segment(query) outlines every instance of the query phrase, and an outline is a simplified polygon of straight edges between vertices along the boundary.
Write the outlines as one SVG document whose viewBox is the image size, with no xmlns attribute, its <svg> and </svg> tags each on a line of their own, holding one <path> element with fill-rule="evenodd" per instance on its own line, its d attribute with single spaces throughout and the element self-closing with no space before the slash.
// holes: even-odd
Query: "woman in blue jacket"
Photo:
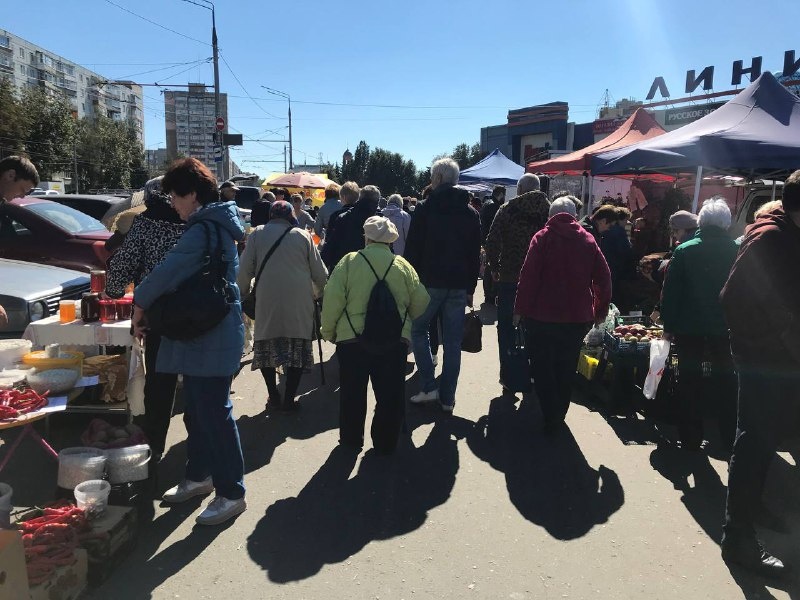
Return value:
<svg viewBox="0 0 800 600">
<path fill-rule="evenodd" d="M 199 160 L 188 158 L 174 162 L 163 178 L 162 191 L 170 195 L 175 210 L 187 224 L 185 233 L 161 263 L 134 289 L 134 332 L 137 337 L 147 336 L 147 324 L 144 312 L 162 295 L 173 291 L 184 281 L 194 274 L 202 263 L 206 245 L 205 226 L 192 226 L 205 220 L 209 225 L 211 248 L 218 246 L 217 233 L 221 235 L 226 280 L 234 291 L 236 302 L 222 322 L 210 331 L 190 340 L 173 340 L 163 337 L 157 358 L 157 372 L 183 374 L 185 401 L 184 421 L 187 431 L 187 459 L 185 480 L 164 494 L 163 500 L 168 503 L 178 503 L 216 491 L 216 496 L 196 519 L 199 524 L 214 525 L 227 521 L 245 510 L 244 464 L 237 426 L 233 417 L 230 390 L 232 378 L 239 368 L 244 341 L 244 329 L 236 279 L 238 270 L 237 242 L 245 237 L 235 202 L 219 202 L 216 178 Z"/>
</svg>

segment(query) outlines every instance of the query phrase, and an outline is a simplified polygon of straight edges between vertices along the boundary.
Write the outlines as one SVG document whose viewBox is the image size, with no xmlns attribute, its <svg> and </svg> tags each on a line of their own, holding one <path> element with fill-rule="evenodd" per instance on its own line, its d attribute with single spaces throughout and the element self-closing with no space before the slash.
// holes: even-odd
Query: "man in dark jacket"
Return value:
<svg viewBox="0 0 800 600">
<path fill-rule="evenodd" d="M 356 230 L 353 229 L 354 223 L 345 226 L 346 232 L 339 231 L 344 216 L 354 209 L 361 199 L 361 190 L 355 182 L 346 182 L 339 191 L 342 207 L 331 215 L 327 225 L 325 242 L 322 247 L 321 256 L 330 273 L 345 254 L 352 250 L 342 251 L 348 245 L 343 241 L 345 237 L 353 237 Z M 370 192 L 371 203 L 376 207 L 378 202 L 375 192 Z M 361 228 L 368 217 L 376 214 L 374 209 L 360 220 Z M 356 251 L 364 247 L 363 230 L 362 231 L 360 246 L 355 249 Z M 361 209 L 365 214 L 369 212 L 368 208 L 363 202 Z M 377 197 L 381 194 L 378 190 Z"/>
<path fill-rule="evenodd" d="M 783 439 L 796 434 L 800 425 L 800 401 L 797 396 L 800 385 L 800 275 L 796 260 L 800 253 L 800 171 L 796 171 L 786 180 L 783 190 L 783 209 L 777 208 L 762 215 L 748 230 L 727 282 L 720 297 L 731 336 L 732 347 L 739 383 L 737 434 L 729 469 L 728 492 L 722 549 L 722 559 L 768 575 L 781 575 L 786 569 L 781 561 L 764 550 L 756 538 L 754 520 L 759 509 L 768 468 Z"/>
<path fill-rule="evenodd" d="M 378 207 L 380 196 L 380 191 L 375 185 L 366 185 L 360 191 L 358 200 L 351 209 L 340 214 L 334 225 L 330 230 L 324 247 L 326 254 L 323 259 L 331 262 L 330 270 L 348 253 L 357 251 L 365 247 L 365 243 L 363 231 L 363 226 L 368 218 L 380 214 Z"/>
<path fill-rule="evenodd" d="M 514 330 L 513 321 L 513 311 L 520 271 L 524 262 L 532 237 L 546 225 L 550 204 L 545 194 L 541 192 L 539 178 L 533 174 L 524 174 L 517 183 L 517 196 L 499 208 L 491 226 L 488 237 L 484 241 L 487 264 L 483 280 L 492 279 L 497 296 L 497 316 L 498 342 L 500 357 L 500 383 L 505 387 L 505 373 L 508 353 L 513 343 Z"/>
<path fill-rule="evenodd" d="M 406 243 L 404 256 L 416 270 L 431 299 L 425 313 L 413 322 L 411 335 L 414 354 L 422 383 L 422 391 L 410 399 L 414 403 L 438 401 L 445 412 L 452 412 L 455 404 L 455 394 L 460 368 L 465 306 L 471 305 L 478 278 L 481 240 L 480 219 L 475 210 L 470 207 L 468 192 L 454 187 L 459 177 L 458 163 L 449 158 L 436 161 L 431 169 L 432 191 L 424 204 L 418 206 L 413 215 Z M 444 349 L 443 370 L 438 388 L 435 378 L 429 335 L 429 325 L 436 314 L 441 311 L 443 344 Z"/>
<path fill-rule="evenodd" d="M 504 186 L 496 185 L 493 189 L 491 199 L 486 202 L 480 210 L 481 232 L 481 242 L 485 249 L 487 239 L 494 219 L 499 210 L 505 203 L 505 199 L 506 191 Z M 497 298 L 497 293 L 495 288 L 494 281 L 490 274 L 485 273 L 483 279 L 483 284 L 485 300 L 486 304 L 496 304 Z"/>
</svg>

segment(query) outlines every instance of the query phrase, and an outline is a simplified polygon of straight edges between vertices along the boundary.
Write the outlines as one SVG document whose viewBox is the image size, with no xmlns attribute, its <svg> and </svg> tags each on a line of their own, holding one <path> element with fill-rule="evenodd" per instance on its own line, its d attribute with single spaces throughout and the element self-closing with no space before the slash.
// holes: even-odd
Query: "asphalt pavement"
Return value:
<svg viewBox="0 0 800 600">
<path fill-rule="evenodd" d="M 503 396 L 499 387 L 495 308 L 483 306 L 483 351 L 463 356 L 455 412 L 450 416 L 433 407 L 407 406 L 407 430 L 394 457 L 377 456 L 370 449 L 369 439 L 359 455 L 338 448 L 338 367 L 332 344 L 323 344 L 326 385 L 321 385 L 319 364 L 302 379 L 302 410 L 295 414 L 265 415 L 266 388 L 258 372 L 251 372 L 247 357 L 234 383 L 234 405 L 245 456 L 248 511 L 220 528 L 195 526 L 194 519 L 204 504 L 198 500 L 172 508 L 157 501 L 145 512 L 136 549 L 90 597 L 95 599 L 198 598 L 345 599 L 475 598 L 520 600 L 569 598 L 736 599 L 800 598 L 799 575 L 777 584 L 728 567 L 721 561 L 718 543 L 725 501 L 726 463 L 717 456 L 713 439 L 702 453 L 685 453 L 668 442 L 671 432 L 636 416 L 612 416 L 578 387 L 567 419 L 568 427 L 550 438 L 540 433 L 541 418 L 535 396 Z M 767 506 L 788 519 L 790 533 L 762 532 L 771 551 L 800 567 L 800 472 L 789 453 L 780 453 L 768 477 Z M 46 501 L 55 483 L 55 466 L 26 441 L 20 456 L 4 475 L 23 503 Z M 185 454 L 185 432 L 178 402 L 157 484 L 161 492 L 180 481 Z M 75 444 L 87 417 L 64 416 L 54 420 L 51 436 L 58 448 Z M 406 397 L 418 392 L 417 373 L 409 369 Z"/>
</svg>

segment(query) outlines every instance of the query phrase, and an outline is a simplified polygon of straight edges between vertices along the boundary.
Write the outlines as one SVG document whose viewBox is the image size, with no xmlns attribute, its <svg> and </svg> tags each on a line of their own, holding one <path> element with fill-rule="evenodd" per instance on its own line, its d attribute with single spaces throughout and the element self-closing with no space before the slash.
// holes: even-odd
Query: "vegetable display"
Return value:
<svg viewBox="0 0 800 600">
<path fill-rule="evenodd" d="M 49 392 L 45 392 L 41 394 L 29 389 L 24 391 L 20 390 L 12 389 L 10 390 L 0 390 L 0 421 L 6 421 L 13 420 L 23 415 L 40 409 L 48 404 L 47 396 Z"/>
<path fill-rule="evenodd" d="M 75 551 L 82 539 L 93 535 L 84 511 L 65 501 L 60 501 L 37 512 L 38 516 L 16 523 L 22 534 L 29 585 L 36 585 L 45 582 L 56 568 L 73 564 L 76 560 Z"/>
</svg>

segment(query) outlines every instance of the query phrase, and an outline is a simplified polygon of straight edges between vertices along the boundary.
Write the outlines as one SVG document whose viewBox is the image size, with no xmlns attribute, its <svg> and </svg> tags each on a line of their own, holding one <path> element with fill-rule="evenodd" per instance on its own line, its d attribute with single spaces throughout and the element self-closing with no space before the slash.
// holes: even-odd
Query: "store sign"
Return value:
<svg viewBox="0 0 800 600">
<path fill-rule="evenodd" d="M 593 122 L 593 133 L 596 135 L 603 135 L 612 133 L 618 129 L 626 120 L 625 118 L 617 118 L 613 119 L 598 119 Z"/>
<path fill-rule="evenodd" d="M 708 91 L 713 89 L 715 66 L 707 66 L 698 75 L 695 69 L 686 72 L 685 93 L 690 94 L 702 85 L 703 90 Z M 732 67 L 731 85 L 736 86 L 741 85 L 743 75 L 749 75 L 751 82 L 762 74 L 762 56 L 752 58 L 749 66 L 745 69 L 743 60 L 734 61 Z M 646 97 L 648 101 L 653 99 L 658 91 L 662 98 L 670 98 L 670 93 L 664 78 L 660 76 L 655 78 Z M 800 59 L 796 59 L 795 50 L 788 50 L 784 53 L 783 74 L 793 74 L 800 70 Z"/>
<path fill-rule="evenodd" d="M 723 102 L 706 104 L 666 110 L 664 114 L 664 122 L 666 126 L 681 126 L 697 120 L 709 114 L 724 104 Z"/>
</svg>

